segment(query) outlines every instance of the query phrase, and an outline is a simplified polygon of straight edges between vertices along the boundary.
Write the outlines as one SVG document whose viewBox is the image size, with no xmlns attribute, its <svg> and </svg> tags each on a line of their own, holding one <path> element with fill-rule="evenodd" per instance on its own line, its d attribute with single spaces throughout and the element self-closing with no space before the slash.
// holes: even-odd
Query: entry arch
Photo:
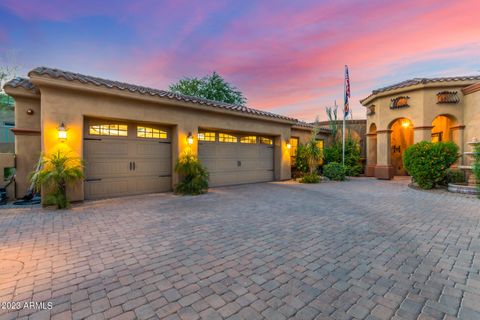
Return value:
<svg viewBox="0 0 480 320">
<path fill-rule="evenodd" d="M 393 168 L 393 174 L 399 176 L 407 175 L 406 171 L 403 164 L 403 154 L 407 148 L 413 144 L 414 138 L 414 134 L 413 130 L 414 126 L 412 121 L 405 117 L 401 117 L 395 119 L 391 121 L 388 127 L 390 131 L 390 163 Z"/>
</svg>

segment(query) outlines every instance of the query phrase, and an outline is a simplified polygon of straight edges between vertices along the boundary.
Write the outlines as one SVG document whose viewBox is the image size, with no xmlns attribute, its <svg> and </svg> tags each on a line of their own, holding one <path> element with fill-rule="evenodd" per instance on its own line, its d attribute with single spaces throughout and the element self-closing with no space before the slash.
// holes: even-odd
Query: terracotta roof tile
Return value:
<svg viewBox="0 0 480 320">
<path fill-rule="evenodd" d="M 361 102 L 365 100 L 378 93 L 385 92 L 397 89 L 411 86 L 420 84 L 424 84 L 438 82 L 466 81 L 480 81 L 480 75 L 473 76 L 461 76 L 447 77 L 425 78 L 415 78 L 407 80 L 388 86 L 383 87 L 372 91 L 372 93 L 367 97 L 361 100 Z"/>
<path fill-rule="evenodd" d="M 38 90 L 34 84 L 29 81 L 29 79 L 24 78 L 20 77 L 16 77 L 5 84 L 5 87 L 10 87 L 14 88 L 21 87 L 28 90 L 36 92 L 38 92 Z"/>
<path fill-rule="evenodd" d="M 81 83 L 109 88 L 113 88 L 134 93 L 138 93 L 146 95 L 157 96 L 163 98 L 191 103 L 210 107 L 214 108 L 218 108 L 250 114 L 269 118 L 273 118 L 287 121 L 296 122 L 297 120 L 293 118 L 243 106 L 230 104 L 196 97 L 189 96 L 162 90 L 111 80 L 56 69 L 44 67 L 38 67 L 29 72 L 29 75 L 47 76 L 51 78 L 58 79 L 62 78 L 68 81 L 77 81 Z"/>
</svg>

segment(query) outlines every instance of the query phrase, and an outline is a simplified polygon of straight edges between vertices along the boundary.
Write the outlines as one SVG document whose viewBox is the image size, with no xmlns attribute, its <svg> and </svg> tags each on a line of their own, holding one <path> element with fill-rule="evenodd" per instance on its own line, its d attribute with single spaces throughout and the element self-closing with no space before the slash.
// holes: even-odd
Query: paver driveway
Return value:
<svg viewBox="0 0 480 320">
<path fill-rule="evenodd" d="M 291 183 L 268 183 L 215 189 L 209 194 L 197 197 L 179 197 L 168 194 L 137 197 L 88 203 L 65 212 L 34 209 L 0 211 L 0 275 L 0 301 L 53 301 L 53 309 L 45 311 L 30 309 L 7 313 L 1 309 L 2 318 L 82 318 L 199 319 L 241 319 L 275 319 L 294 318 L 305 319 L 392 318 L 405 319 L 480 318 L 480 208 L 478 199 L 416 191 L 408 188 L 405 183 L 379 181 L 362 178 L 343 183 L 325 183 L 317 185 L 302 185 Z"/>
</svg>

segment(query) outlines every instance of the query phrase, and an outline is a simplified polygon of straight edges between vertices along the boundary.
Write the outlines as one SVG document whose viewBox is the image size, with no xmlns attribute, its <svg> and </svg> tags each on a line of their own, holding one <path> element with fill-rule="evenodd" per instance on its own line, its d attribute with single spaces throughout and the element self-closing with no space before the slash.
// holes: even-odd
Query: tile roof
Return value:
<svg viewBox="0 0 480 320">
<path fill-rule="evenodd" d="M 29 81 L 31 80 L 24 78 L 20 77 L 16 77 L 5 84 L 5 87 L 12 87 L 14 88 L 21 87 L 23 88 L 31 91 L 38 92 L 38 90 L 34 84 Z"/>
<path fill-rule="evenodd" d="M 216 108 L 229 110 L 269 118 L 273 118 L 292 122 L 296 122 L 297 120 L 293 118 L 243 106 L 225 103 L 201 98 L 184 95 L 167 91 L 141 86 L 110 80 L 100 78 L 46 67 L 39 67 L 30 71 L 29 75 L 47 76 L 54 79 L 64 79 L 68 81 L 77 81 L 86 84 L 92 84 L 96 86 L 113 89 L 113 88 L 134 93 L 138 93 L 146 95 L 156 96 L 163 98 L 201 105 Z"/>
<path fill-rule="evenodd" d="M 295 126 L 304 128 L 313 129 L 315 125 L 315 123 L 306 123 L 308 122 L 298 120 L 294 125 Z M 328 128 L 322 127 L 322 123 L 318 123 L 319 127 L 319 132 L 330 133 L 330 129 Z"/>
<path fill-rule="evenodd" d="M 367 97 L 361 100 L 361 102 L 378 93 L 385 92 L 397 89 L 411 86 L 421 84 L 440 82 L 464 81 L 480 81 L 480 75 L 473 76 L 463 76 L 447 77 L 425 78 L 415 78 L 407 80 L 388 86 L 383 87 L 372 91 L 372 93 Z"/>
</svg>

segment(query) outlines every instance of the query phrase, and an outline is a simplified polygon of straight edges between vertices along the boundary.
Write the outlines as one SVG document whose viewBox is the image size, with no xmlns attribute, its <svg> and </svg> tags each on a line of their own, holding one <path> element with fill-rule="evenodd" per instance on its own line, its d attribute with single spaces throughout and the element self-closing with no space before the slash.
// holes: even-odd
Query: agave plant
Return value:
<svg viewBox="0 0 480 320">
<path fill-rule="evenodd" d="M 83 168 L 83 163 L 81 159 L 75 156 L 71 156 L 71 152 L 65 152 L 58 150 L 57 152 L 41 157 L 39 165 L 40 170 L 33 172 L 30 177 L 30 180 L 38 192 L 43 186 L 45 193 L 45 204 L 56 205 L 58 209 L 64 209 L 69 207 L 69 202 L 67 198 L 66 191 L 67 185 L 70 185 L 84 177 Z"/>
</svg>

